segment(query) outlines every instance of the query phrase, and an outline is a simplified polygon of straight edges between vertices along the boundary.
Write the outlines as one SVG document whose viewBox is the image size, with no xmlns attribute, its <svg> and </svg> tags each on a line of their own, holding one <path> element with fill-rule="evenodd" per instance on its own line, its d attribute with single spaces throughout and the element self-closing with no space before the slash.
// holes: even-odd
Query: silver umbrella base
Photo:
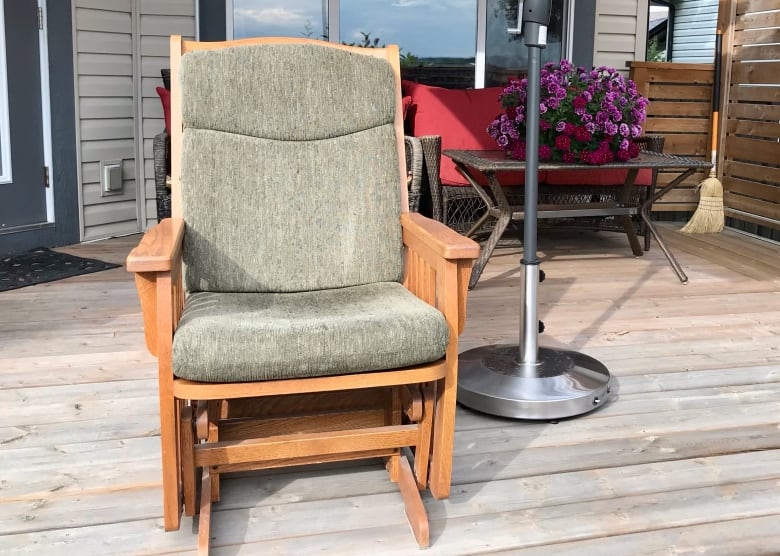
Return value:
<svg viewBox="0 0 780 556">
<path fill-rule="evenodd" d="M 612 396 L 611 374 L 602 363 L 591 357 L 577 352 L 540 347 L 538 351 L 538 362 L 532 366 L 518 363 L 520 352 L 518 345 L 504 344 L 484 346 L 460 353 L 457 401 L 467 407 L 487 414 L 520 419 L 556 419 L 578 415 L 593 410 L 602 405 Z"/>
</svg>

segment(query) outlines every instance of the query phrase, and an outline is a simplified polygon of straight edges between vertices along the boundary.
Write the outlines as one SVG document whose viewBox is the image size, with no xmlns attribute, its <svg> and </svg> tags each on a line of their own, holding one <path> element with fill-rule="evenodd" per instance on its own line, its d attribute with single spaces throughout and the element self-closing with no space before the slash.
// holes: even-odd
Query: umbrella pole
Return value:
<svg viewBox="0 0 780 556">
<path fill-rule="evenodd" d="M 519 15 L 529 58 L 526 116 L 526 167 L 525 178 L 523 256 L 521 263 L 522 288 L 520 338 L 519 345 L 489 345 L 466 351 L 459 356 L 458 402 L 481 412 L 507 417 L 529 419 L 556 419 L 581 414 L 592 410 L 606 402 L 612 394 L 610 373 L 601 362 L 578 352 L 538 347 L 539 326 L 538 309 L 539 260 L 537 254 L 538 155 L 539 144 L 541 49 L 545 47 L 551 7 L 551 0 L 528 0 L 520 2 Z"/>
</svg>

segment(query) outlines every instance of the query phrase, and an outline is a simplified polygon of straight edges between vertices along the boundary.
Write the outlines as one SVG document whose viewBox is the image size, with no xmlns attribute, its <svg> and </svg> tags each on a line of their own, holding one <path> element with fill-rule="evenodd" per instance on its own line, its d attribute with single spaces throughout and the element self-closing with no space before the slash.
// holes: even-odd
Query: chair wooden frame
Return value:
<svg viewBox="0 0 780 556">
<path fill-rule="evenodd" d="M 458 336 L 464 327 L 467 285 L 472 262 L 479 254 L 479 245 L 437 222 L 408 211 L 398 50 L 395 46 L 379 49 L 363 49 L 338 45 L 328 45 L 388 59 L 394 70 L 396 81 L 396 129 L 402 198 L 401 226 L 405 253 L 404 287 L 444 313 L 450 335 L 445 357 L 439 361 L 404 369 L 334 376 L 245 383 L 200 383 L 175 377 L 172 370 L 172 343 L 185 301 L 182 271 L 182 244 L 185 226 L 182 216 L 180 191 L 182 125 L 180 92 L 178 82 L 180 57 L 188 51 L 269 42 L 324 43 L 305 39 L 249 39 L 216 43 L 185 42 L 178 36 L 171 36 L 172 106 L 172 216 L 150 229 L 127 259 L 127 270 L 134 273 L 143 312 L 146 346 L 158 359 L 164 524 L 166 530 L 179 529 L 182 511 L 189 516 L 196 514 L 196 492 L 200 482 L 199 550 L 208 551 L 211 502 L 219 499 L 219 478 L 221 473 L 332 461 L 384 457 L 392 481 L 398 482 L 408 518 L 420 547 L 429 545 L 427 516 L 418 490 L 428 488 L 436 499 L 446 498 L 450 491 L 457 380 Z M 402 450 L 413 447 L 414 463 L 411 467 Z"/>
</svg>

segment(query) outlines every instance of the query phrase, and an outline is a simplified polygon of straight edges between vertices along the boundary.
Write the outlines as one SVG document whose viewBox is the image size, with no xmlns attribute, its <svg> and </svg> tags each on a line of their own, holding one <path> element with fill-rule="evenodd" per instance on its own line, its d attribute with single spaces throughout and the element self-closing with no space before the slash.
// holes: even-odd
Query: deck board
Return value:
<svg viewBox="0 0 780 556">
<path fill-rule="evenodd" d="M 635 259 L 620 234 L 544 230 L 540 235 L 540 254 L 547 279 L 539 288 L 539 312 L 547 327 L 540 344 L 580 350 L 604 362 L 617 380 L 618 398 L 593 413 L 556 422 L 514 421 L 458 409 L 452 496 L 445 502 L 423 497 L 431 519 L 431 554 L 476 554 L 567 555 L 704 553 L 730 556 L 780 553 L 780 427 L 780 246 L 728 230 L 718 235 L 687 236 L 665 223 L 660 228 L 691 280 L 681 286 L 657 248 Z M 155 360 L 145 352 L 140 312 L 131 276 L 120 268 L 0 294 L 0 554 L 193 554 L 197 541 L 189 518 L 178 532 L 166 533 L 162 530 Z M 213 508 L 213 554 L 415 554 L 417 550 L 405 519 L 400 495 L 377 462 L 366 462 L 240 475 L 223 480 L 223 500 Z M 461 351 L 489 343 L 517 343 L 520 244 L 510 238 L 496 251 L 470 298 Z M 139 238 L 133 236 L 68 247 L 66 252 L 120 263 Z"/>
</svg>

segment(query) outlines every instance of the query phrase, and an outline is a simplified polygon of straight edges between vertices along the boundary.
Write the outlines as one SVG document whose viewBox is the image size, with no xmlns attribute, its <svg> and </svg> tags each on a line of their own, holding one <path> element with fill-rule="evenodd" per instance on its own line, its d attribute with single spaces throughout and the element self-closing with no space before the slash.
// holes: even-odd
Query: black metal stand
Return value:
<svg viewBox="0 0 780 556">
<path fill-rule="evenodd" d="M 535 419 L 554 419 L 578 415 L 592 410 L 606 402 L 612 393 L 610 373 L 602 363 L 591 357 L 577 352 L 538 347 L 539 324 L 537 306 L 537 290 L 540 276 L 537 252 L 538 150 L 539 142 L 541 51 L 546 45 L 547 26 L 550 18 L 550 0 L 528 0 L 520 3 L 522 28 L 529 51 L 528 91 L 526 110 L 526 150 L 524 240 L 522 265 L 523 297 L 521 308 L 521 329 L 519 345 L 489 345 L 467 351 L 459 356 L 458 401 L 467 407 L 490 414 L 514 418 Z"/>
</svg>

